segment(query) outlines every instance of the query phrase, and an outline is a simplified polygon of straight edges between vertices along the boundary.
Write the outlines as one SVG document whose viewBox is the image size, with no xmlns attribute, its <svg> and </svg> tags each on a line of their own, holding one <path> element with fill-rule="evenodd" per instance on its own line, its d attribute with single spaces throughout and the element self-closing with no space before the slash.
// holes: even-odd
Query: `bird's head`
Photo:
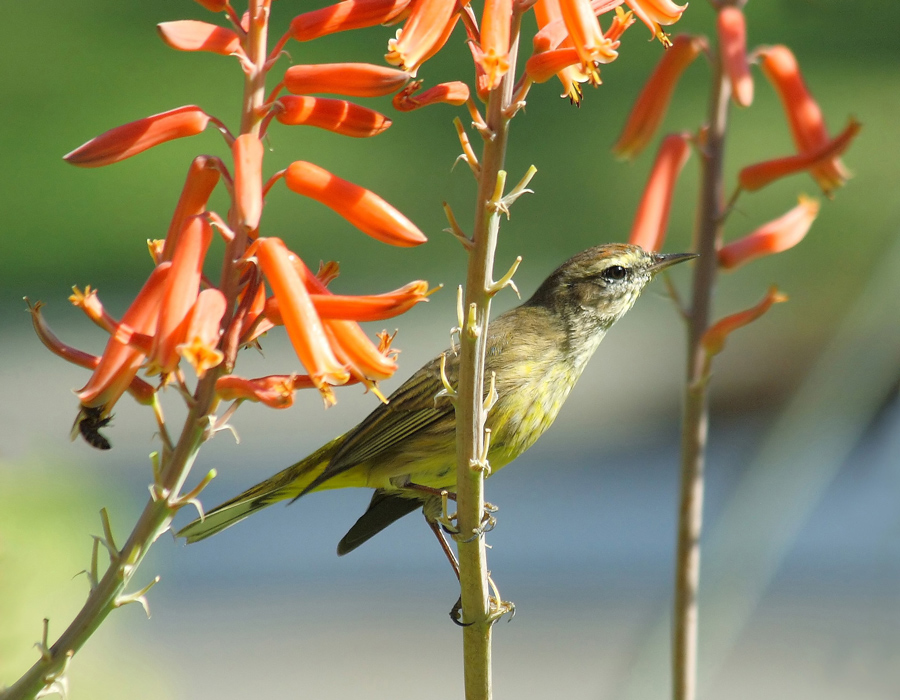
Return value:
<svg viewBox="0 0 900 700">
<path fill-rule="evenodd" d="M 607 244 L 588 249 L 572 257 L 555 270 L 538 289 L 528 304 L 548 307 L 559 314 L 577 329 L 605 331 L 630 309 L 645 286 L 657 272 L 677 263 L 697 257 L 695 254 L 665 254 L 648 252 L 637 246 L 625 244 Z"/>
</svg>

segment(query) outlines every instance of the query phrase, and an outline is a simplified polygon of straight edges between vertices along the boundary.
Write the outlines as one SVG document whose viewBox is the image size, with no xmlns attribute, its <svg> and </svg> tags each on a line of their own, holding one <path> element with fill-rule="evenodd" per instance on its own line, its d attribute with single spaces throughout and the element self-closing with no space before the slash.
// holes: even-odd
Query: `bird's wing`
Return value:
<svg viewBox="0 0 900 700">
<path fill-rule="evenodd" d="M 379 532 L 397 520 L 422 506 L 422 501 L 415 498 L 409 498 L 376 490 L 368 508 L 338 544 L 337 553 L 341 556 L 355 549 Z"/>
<path fill-rule="evenodd" d="M 382 404 L 347 434 L 326 468 L 302 493 L 311 491 L 322 483 L 362 462 L 373 459 L 402 442 L 410 436 L 442 420 L 452 420 L 453 406 L 450 401 L 435 398 L 442 388 L 440 377 L 440 357 L 419 370 L 390 396 L 387 404 Z M 448 353 L 448 374 L 455 374 L 455 358 L 452 359 L 453 367 L 451 371 L 451 357 Z"/>
</svg>

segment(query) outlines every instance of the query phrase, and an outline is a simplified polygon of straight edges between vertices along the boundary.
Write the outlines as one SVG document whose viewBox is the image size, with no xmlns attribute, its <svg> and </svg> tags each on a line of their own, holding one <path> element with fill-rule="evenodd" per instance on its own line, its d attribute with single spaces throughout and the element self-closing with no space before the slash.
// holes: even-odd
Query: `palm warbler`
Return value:
<svg viewBox="0 0 900 700">
<path fill-rule="evenodd" d="M 488 457 L 493 473 L 513 460 L 529 448 L 554 421 L 567 396 L 609 328 L 630 309 L 644 287 L 658 271 L 695 256 L 691 254 L 656 254 L 631 245 L 611 244 L 591 248 L 566 261 L 549 276 L 527 302 L 503 314 L 489 324 L 486 377 L 494 373 L 498 399 L 486 418 L 492 435 Z M 191 543 L 213 535 L 274 502 L 300 497 L 311 491 L 350 487 L 375 488 L 369 507 L 338 545 L 339 556 L 351 551 L 401 517 L 422 506 L 432 522 L 440 506 L 439 489 L 456 490 L 455 410 L 450 400 L 437 397 L 442 388 L 440 356 L 420 369 L 358 425 L 297 463 L 207 513 L 204 519 L 192 522 L 178 533 Z M 449 351 L 446 356 L 446 374 L 452 385 L 457 377 L 457 358 Z"/>
</svg>

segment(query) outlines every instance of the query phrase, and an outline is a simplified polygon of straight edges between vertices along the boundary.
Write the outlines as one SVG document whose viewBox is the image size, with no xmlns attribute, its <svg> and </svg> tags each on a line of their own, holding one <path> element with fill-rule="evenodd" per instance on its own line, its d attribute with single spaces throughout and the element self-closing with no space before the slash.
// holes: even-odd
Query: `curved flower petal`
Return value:
<svg viewBox="0 0 900 700">
<path fill-rule="evenodd" d="M 335 176 L 317 165 L 304 161 L 296 161 L 287 168 L 284 174 L 285 182 L 290 189 L 299 194 L 315 199 L 331 208 L 364 233 L 389 244 L 406 247 L 421 244 L 427 240 L 420 230 L 401 213 L 373 192 Z"/>
<path fill-rule="evenodd" d="M 225 296 L 217 289 L 210 288 L 201 291 L 191 311 L 187 326 L 184 342 L 176 347 L 176 351 L 194 367 L 198 378 L 202 378 L 207 370 L 217 366 L 224 360 L 224 354 L 217 348 L 221 333 L 220 324 L 227 307 Z"/>
<path fill-rule="evenodd" d="M 164 245 L 157 262 L 171 259 L 178 241 L 178 237 L 187 219 L 205 212 L 209 198 L 219 181 L 221 172 L 225 170 L 224 165 L 219 158 L 202 155 L 195 158 L 190 165 L 182 191 L 169 226 Z"/>
<path fill-rule="evenodd" d="M 660 25 L 668 26 L 677 22 L 688 5 L 679 6 L 670 0 L 624 0 L 634 13 L 650 30 L 654 37 L 658 38 L 664 46 L 671 46 L 670 42 L 666 34 L 662 30 Z"/>
<path fill-rule="evenodd" d="M 788 300 L 787 296 L 778 292 L 777 288 L 773 286 L 768 291 L 766 296 L 754 307 L 725 317 L 708 328 L 701 339 L 701 344 L 705 350 L 708 358 L 718 354 L 724 349 L 725 342 L 732 332 L 758 319 L 776 303 L 782 303 Z"/>
<path fill-rule="evenodd" d="M 185 106 L 138 120 L 112 129 L 94 138 L 63 157 L 68 163 L 82 167 L 98 167 L 118 162 L 165 142 L 198 134 L 206 128 L 210 117 L 197 106 Z"/>
<path fill-rule="evenodd" d="M 384 58 L 389 64 L 397 66 L 415 76 L 418 67 L 431 55 L 431 51 L 442 39 L 446 40 L 446 31 L 456 11 L 457 0 L 417 0 L 412 6 L 411 12 L 403 27 L 398 33 L 398 38 L 389 40 L 387 53 Z"/>
</svg>

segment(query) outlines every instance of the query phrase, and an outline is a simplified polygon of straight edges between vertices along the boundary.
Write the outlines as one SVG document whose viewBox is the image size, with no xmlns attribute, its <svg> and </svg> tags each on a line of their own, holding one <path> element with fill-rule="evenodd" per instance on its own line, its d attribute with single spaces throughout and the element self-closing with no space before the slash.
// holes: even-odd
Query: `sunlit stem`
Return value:
<svg viewBox="0 0 900 700">
<path fill-rule="evenodd" d="M 463 152 L 457 160 L 464 160 L 477 179 L 480 169 L 478 158 L 473 149 L 469 138 L 461 121 L 457 116 L 453 121 Z"/>
</svg>

